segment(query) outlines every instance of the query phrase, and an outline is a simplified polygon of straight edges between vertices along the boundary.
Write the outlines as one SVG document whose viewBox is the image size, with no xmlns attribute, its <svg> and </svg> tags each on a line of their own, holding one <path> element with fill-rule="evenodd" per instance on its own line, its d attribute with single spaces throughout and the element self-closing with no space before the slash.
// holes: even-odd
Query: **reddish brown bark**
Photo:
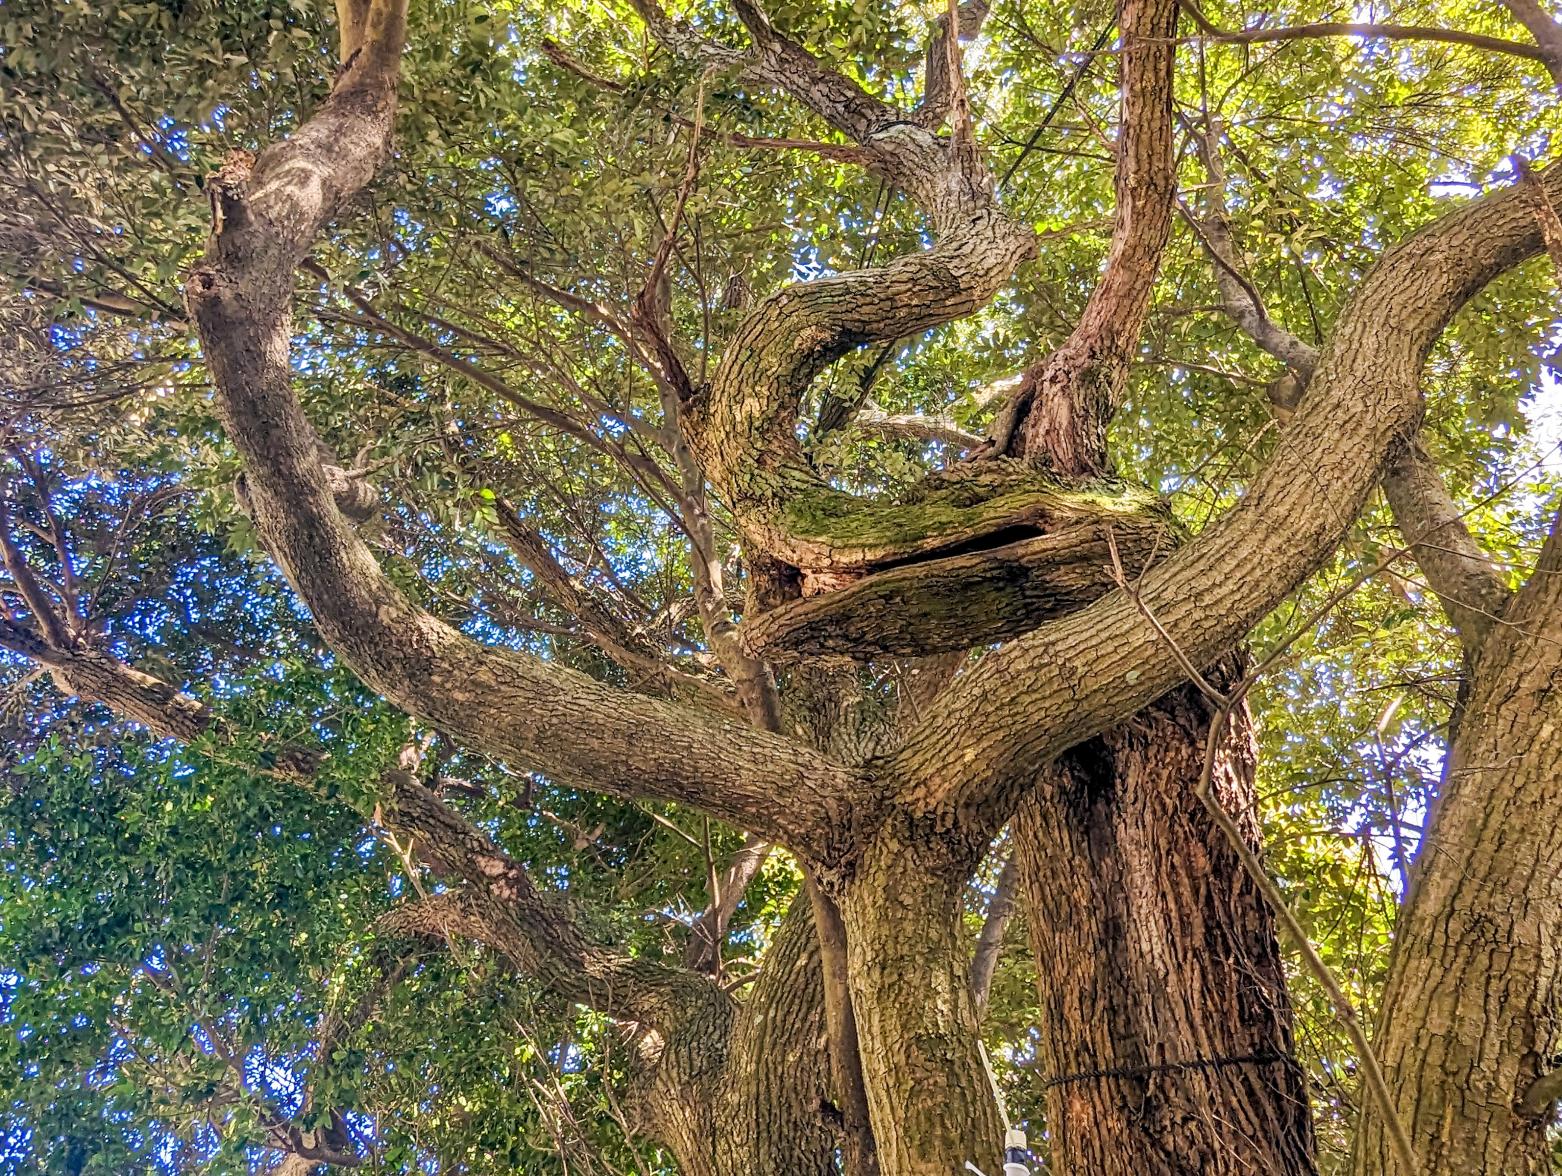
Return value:
<svg viewBox="0 0 1562 1176">
<path fill-rule="evenodd" d="M 1052 1161 L 1063 1172 L 1108 1176 L 1221 1176 L 1257 1172 L 1304 1176 L 1316 1171 L 1305 1080 L 1293 1052 L 1290 1007 L 1271 913 L 1197 793 L 1212 711 L 1194 687 L 1184 684 L 1122 724 L 1065 752 L 1041 773 L 1012 826 L 1040 987 L 1042 1052 L 1047 1094 L 1046 1123 Z M 1122 399 L 1169 229 L 1175 191 L 1171 83 L 1177 4 L 1168 0 L 1128 0 L 1119 13 L 1125 43 L 1113 241 L 1104 272 L 1076 329 L 1057 351 L 1028 370 L 1010 410 L 998 420 L 996 442 L 1071 479 L 1095 477 L 1108 470 L 1107 428 Z M 1257 846 L 1250 729 L 1244 712 L 1233 725 L 1214 772 L 1215 792 Z"/>
</svg>

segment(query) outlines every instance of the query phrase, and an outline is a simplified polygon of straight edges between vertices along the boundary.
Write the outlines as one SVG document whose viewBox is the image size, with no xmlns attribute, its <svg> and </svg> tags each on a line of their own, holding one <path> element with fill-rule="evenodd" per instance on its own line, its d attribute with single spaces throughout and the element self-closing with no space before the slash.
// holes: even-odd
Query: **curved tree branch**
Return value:
<svg viewBox="0 0 1562 1176">
<path fill-rule="evenodd" d="M 894 759 L 890 773 L 910 782 L 904 800 L 919 810 L 962 810 L 982 805 L 1068 747 L 1131 715 L 1185 676 L 1174 646 L 1195 664 L 1206 664 L 1231 646 L 1329 556 L 1369 495 L 1389 454 L 1413 432 L 1421 416 L 1419 381 L 1426 355 L 1451 316 L 1492 279 L 1540 251 L 1544 244 L 1526 194 L 1511 189 L 1488 195 L 1442 217 L 1387 252 L 1362 281 L 1340 318 L 1283 443 L 1238 505 L 1171 557 L 1142 576 L 1132 599 L 1121 591 L 987 655 L 937 701 Z M 1552 200 L 1562 194 L 1562 169 L 1549 169 L 1540 179 Z"/>
<path fill-rule="evenodd" d="M 950 140 L 942 140 L 828 68 L 778 31 L 755 5 L 736 3 L 754 44 L 759 81 L 782 89 L 860 144 L 871 170 L 910 195 L 929 220 L 934 245 L 876 268 L 854 271 L 788 287 L 760 304 L 737 328 L 705 394 L 683 416 L 686 437 L 707 476 L 732 511 L 748 548 L 800 573 L 805 590 L 831 590 L 870 574 L 896 568 L 896 642 L 912 631 L 927 649 L 959 649 L 1013 635 L 1040 622 L 1046 601 L 1024 597 L 1022 577 L 994 573 L 984 561 L 958 562 L 972 553 L 1028 542 L 1086 550 L 1111 526 L 1157 526 L 1134 518 L 1144 503 L 1107 487 L 1062 488 L 1027 465 L 1000 462 L 935 476 L 896 501 L 860 497 L 832 488 L 811 466 L 796 436 L 799 403 L 823 368 L 856 347 L 911 336 L 979 309 L 1035 249 L 1034 233 L 1013 221 L 999 204 L 960 108 L 956 43 L 945 37 L 957 127 Z M 953 633 L 937 620 L 964 585 L 1002 599 Z M 757 629 L 749 649 L 787 648 L 793 622 L 781 617 Z M 859 624 L 854 656 L 887 652 L 889 637 Z M 814 597 L 806 624 L 851 611 L 851 601 Z M 698 56 L 698 51 L 677 40 L 671 47 Z M 1151 55 L 1169 59 L 1170 48 L 1160 44 Z M 1034 565 L 1048 554 L 1036 549 L 1026 557 Z"/>
<path fill-rule="evenodd" d="M 1537 0 L 1502 0 L 1503 5 L 1515 19 L 1524 25 L 1534 39 L 1542 54 L 1541 58 L 1557 85 L 1562 88 L 1562 25 L 1549 14 Z"/>
<path fill-rule="evenodd" d="M 488 943 L 520 970 L 560 996 L 618 1018 L 669 1028 L 677 1026 L 693 1007 L 717 1002 L 730 1022 L 736 1007 L 709 978 L 633 956 L 588 938 L 559 896 L 539 891 L 524 867 L 504 853 L 490 838 L 407 773 L 394 773 L 393 788 L 381 805 L 387 824 L 410 831 L 415 840 L 413 852 L 438 863 L 441 871 L 464 881 L 467 918 L 458 932 Z"/>
<path fill-rule="evenodd" d="M 1475 655 L 1513 596 L 1487 554 L 1474 539 L 1435 464 L 1418 441 L 1412 441 L 1387 464 L 1381 485 L 1402 535 L 1469 655 Z"/>
<path fill-rule="evenodd" d="M 930 129 L 937 129 L 948 118 L 954 106 L 958 77 L 952 67 L 952 48 L 949 43 L 950 17 L 946 12 L 935 19 L 934 32 L 927 46 L 924 71 L 924 95 L 921 103 L 912 114 L 913 120 Z M 991 8 L 989 0 L 968 0 L 957 7 L 958 41 L 970 41 L 978 36 Z"/>
<path fill-rule="evenodd" d="M 1418 441 L 1411 441 L 1384 468 L 1382 486 L 1399 529 L 1467 650 L 1474 654 L 1511 595 L 1489 559 L 1471 535 L 1438 470 Z M 1261 349 L 1289 367 L 1291 379 L 1271 386 L 1271 397 L 1284 412 L 1294 412 L 1319 362 L 1319 351 L 1273 321 L 1257 289 L 1247 277 L 1225 205 L 1226 176 L 1220 152 L 1220 123 L 1214 119 L 1199 138 L 1198 150 L 1210 181 L 1205 190 L 1205 215 L 1202 222 L 1189 218 L 1211 256 L 1224 310 Z M 1526 188 L 1533 192 L 1533 180 L 1525 180 Z"/>
<path fill-rule="evenodd" d="M 1183 0 L 1183 6 L 1198 22 L 1206 39 L 1222 43 L 1248 44 L 1332 37 L 1352 37 L 1370 40 L 1399 40 L 1438 42 L 1506 54 L 1540 62 L 1556 75 L 1547 45 L 1535 31 L 1537 45 L 1454 29 L 1369 22 L 1316 22 L 1297 26 L 1227 30 L 1214 26 L 1189 0 Z M 1530 22 L 1518 14 L 1520 9 L 1534 0 L 1504 0 L 1504 4 L 1528 27 Z"/>
<path fill-rule="evenodd" d="M 986 1011 L 993 981 L 1002 954 L 1006 929 L 1019 903 L 1020 863 L 1018 853 L 1010 851 L 998 876 L 973 953 L 969 973 L 973 1002 L 980 1020 Z"/>
<path fill-rule="evenodd" d="M 343 71 L 326 103 L 290 139 L 267 148 L 249 172 L 240 162 L 213 178 L 215 232 L 186 289 L 216 388 L 219 414 L 246 467 L 246 484 L 257 530 L 307 605 L 327 642 L 363 679 L 399 706 L 471 746 L 575 786 L 622 796 L 650 796 L 686 803 L 826 861 L 846 828 L 859 776 L 793 742 L 717 716 L 612 689 L 575 672 L 517 652 L 484 647 L 410 603 L 391 583 L 333 504 L 315 449 L 314 434 L 292 387 L 289 351 L 293 278 L 319 231 L 372 176 L 389 143 L 404 16 L 402 0 L 374 0 L 368 24 L 375 33 Z"/>
</svg>

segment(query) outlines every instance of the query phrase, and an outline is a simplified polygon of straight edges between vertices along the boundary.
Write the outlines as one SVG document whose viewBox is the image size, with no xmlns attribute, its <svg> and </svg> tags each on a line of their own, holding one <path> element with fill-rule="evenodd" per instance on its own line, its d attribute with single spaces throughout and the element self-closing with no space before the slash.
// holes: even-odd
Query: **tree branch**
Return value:
<svg viewBox="0 0 1562 1176">
<path fill-rule="evenodd" d="M 458 932 L 489 944 L 520 970 L 559 995 L 613 1017 L 671 1028 L 679 1024 L 693 1006 L 716 1002 L 730 1019 L 735 1007 L 707 977 L 632 956 L 587 937 L 561 897 L 538 890 L 524 867 L 504 853 L 489 837 L 404 771 L 391 774 L 392 789 L 381 805 L 387 823 L 411 831 L 414 852 L 438 864 L 439 872 L 467 883 L 462 906 L 437 913 L 453 920 L 466 911 Z"/>
<path fill-rule="evenodd" d="M 1552 68 L 1545 48 L 1487 35 L 1432 27 L 1378 23 L 1318 22 L 1282 28 L 1258 28 L 1239 30 L 1218 29 L 1200 14 L 1197 19 L 1204 31 L 1205 39 L 1223 43 L 1247 44 L 1333 37 L 1352 37 L 1365 39 L 1431 41 L 1502 53 L 1540 62 Z M 1184 0 L 1183 9 L 1193 12 L 1192 7 Z M 1505 0 L 1511 10 L 1516 6 Z"/>
<path fill-rule="evenodd" d="M 1504 626 L 1517 626 L 1521 632 L 1537 634 L 1557 628 L 1556 618 L 1562 615 L 1562 507 L 1553 516 L 1552 526 L 1530 577 L 1516 594 L 1503 616 Z"/>
<path fill-rule="evenodd" d="M 677 1018 L 682 1000 L 709 999 L 716 990 L 704 977 L 638 960 L 587 939 L 560 899 L 537 890 L 521 865 L 403 769 L 386 776 L 387 794 L 380 804 L 385 822 L 410 840 L 414 852 L 439 872 L 456 876 L 469 885 L 464 898 L 404 907 L 384 928 L 399 934 L 456 934 L 486 942 L 559 995 L 619 1018 L 666 1023 Z M 56 651 L 0 619 L 0 646 L 35 659 L 51 669 L 65 690 L 144 725 L 156 735 L 186 743 L 214 740 L 219 751 L 235 737 L 209 707 L 192 697 L 101 652 L 92 650 Z M 316 791 L 316 775 L 327 760 L 321 752 L 290 746 L 276 749 L 269 765 L 250 769 Z"/>
<path fill-rule="evenodd" d="M 1018 904 L 1019 864 L 1018 855 L 1011 852 L 1000 871 L 973 954 L 969 972 L 973 1000 L 979 1021 L 985 1013 L 995 972 L 1001 956 L 1006 929 Z"/>
<path fill-rule="evenodd" d="M 1197 665 L 1207 664 L 1235 643 L 1331 554 L 1370 494 L 1388 454 L 1420 423 L 1420 373 L 1427 353 L 1452 315 L 1490 281 L 1539 251 L 1544 245 L 1526 194 L 1510 189 L 1478 199 L 1442 217 L 1387 252 L 1363 280 L 1341 315 L 1283 445 L 1253 482 L 1243 500 L 1191 542 L 1140 578 L 1134 600 L 1121 591 L 985 656 L 944 693 L 897 754 L 888 774 L 909 782 L 905 800 L 920 810 L 965 810 L 982 805 L 1068 747 L 1127 717 L 1185 676 L 1161 631 Z M 1551 200 L 1562 194 L 1562 169 L 1550 169 L 1540 178 Z"/>
<path fill-rule="evenodd" d="M 919 414 L 891 414 L 871 402 L 863 407 L 851 421 L 852 427 L 861 432 L 874 434 L 893 439 L 935 441 L 965 449 L 981 444 L 981 437 L 962 428 L 952 418 Z"/>
<path fill-rule="evenodd" d="M 391 583 L 333 503 L 315 449 L 315 436 L 292 387 L 289 350 L 293 277 L 320 229 L 371 179 L 389 141 L 403 20 L 400 0 L 374 0 L 367 28 L 376 31 L 342 73 L 326 103 L 290 139 L 266 149 L 247 176 L 241 164 L 214 178 L 215 232 L 187 287 L 224 426 L 243 460 L 254 524 L 312 613 L 323 638 L 363 679 L 403 709 L 475 748 L 577 787 L 622 796 L 648 796 L 688 804 L 824 860 L 836 855 L 862 778 L 799 744 L 713 715 L 612 689 L 573 671 L 518 652 L 484 647 L 410 603 Z"/>
<path fill-rule="evenodd" d="M 1382 485 L 1400 532 L 1469 654 L 1476 654 L 1492 628 L 1505 611 L 1512 595 L 1485 551 L 1475 541 L 1464 521 L 1464 514 L 1454 502 L 1438 470 L 1418 441 L 1411 442 L 1387 464 Z"/>
<path fill-rule="evenodd" d="M 953 107 L 958 78 L 951 69 L 949 34 L 951 20 L 946 12 L 935 19 L 934 32 L 927 45 L 924 72 L 924 94 L 921 104 L 912 112 L 912 119 L 929 129 L 937 129 L 947 120 Z M 968 41 L 977 38 L 992 6 L 987 0 L 967 0 L 958 6 L 958 40 Z"/>
<path fill-rule="evenodd" d="M 1501 615 L 1510 594 L 1485 553 L 1474 540 L 1436 468 L 1418 441 L 1411 441 L 1385 466 L 1382 486 L 1400 530 L 1443 608 L 1470 653 L 1475 653 L 1496 617 Z M 1205 218 L 1202 223 L 1189 218 L 1214 262 L 1215 275 L 1225 311 L 1260 348 L 1289 367 L 1292 380 L 1271 385 L 1271 397 L 1284 412 L 1294 412 L 1319 362 L 1319 351 L 1273 322 L 1257 289 L 1244 275 L 1238 246 L 1232 231 L 1224 197 L 1226 177 L 1221 154 L 1219 121 L 1212 118 L 1197 144 L 1209 181 L 1205 189 Z M 1539 191 L 1532 179 L 1521 181 L 1533 200 Z"/>
<path fill-rule="evenodd" d="M 1246 266 L 1231 226 L 1225 198 L 1227 178 L 1220 146 L 1222 127 L 1219 118 L 1212 115 L 1202 133 L 1195 136 L 1196 148 L 1206 171 L 1207 183 L 1203 190 L 1204 218 L 1199 221 L 1184 207 L 1184 213 L 1211 257 L 1224 310 L 1260 348 L 1294 371 L 1305 385 L 1318 361 L 1318 350 L 1273 322 L 1256 287 L 1246 275 Z"/>
<path fill-rule="evenodd" d="M 1092 477 L 1107 471 L 1106 431 L 1125 393 L 1130 364 L 1138 343 L 1169 232 L 1176 187 L 1172 81 L 1178 8 L 1176 0 L 1126 0 L 1118 17 L 1123 45 L 1120 68 L 1120 123 L 1114 184 L 1116 206 L 1111 243 L 1103 272 L 1069 338 L 1045 359 L 1031 365 L 992 428 L 990 451 L 1018 453 L 1047 462 L 1061 477 Z"/>
<path fill-rule="evenodd" d="M 745 896 L 749 886 L 775 847 L 750 833 L 720 875 L 716 893 L 707 909 L 695 920 L 685 955 L 685 966 L 697 972 L 719 974 L 722 945 L 732 918 Z"/>
<path fill-rule="evenodd" d="M 1537 0 L 1502 0 L 1503 7 L 1530 32 L 1541 52 L 1541 58 L 1557 85 L 1562 88 L 1562 27 L 1542 6 Z"/>
</svg>

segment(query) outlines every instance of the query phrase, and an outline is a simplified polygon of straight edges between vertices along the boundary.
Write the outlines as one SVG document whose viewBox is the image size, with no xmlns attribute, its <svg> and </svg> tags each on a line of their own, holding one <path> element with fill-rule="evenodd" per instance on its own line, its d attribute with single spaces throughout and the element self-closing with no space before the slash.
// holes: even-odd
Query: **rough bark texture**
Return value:
<svg viewBox="0 0 1562 1176">
<path fill-rule="evenodd" d="M 1012 825 L 1040 986 L 1043 1071 L 1047 1076 L 1047 1127 L 1053 1165 L 1068 1173 L 1176 1176 L 1262 1172 L 1303 1176 L 1316 1170 L 1304 1078 L 1292 1052 L 1290 1009 L 1272 915 L 1197 793 L 1212 713 L 1200 693 L 1184 684 L 1118 726 L 1071 749 L 1043 771 Z M 1119 11 L 1125 46 L 1121 79 L 1123 127 L 1118 146 L 1117 213 L 1107 267 L 1079 323 L 1062 348 L 1028 370 L 1011 410 L 998 421 L 994 439 L 1070 478 L 1089 477 L 1108 467 L 1107 427 L 1120 404 L 1169 228 L 1176 185 L 1172 138 L 1172 51 L 1178 5 L 1167 0 L 1131 0 Z M 1245 713 L 1219 751 L 1214 777 L 1217 794 L 1257 845 L 1252 746 Z"/>
<path fill-rule="evenodd" d="M 980 550 L 876 572 L 835 591 L 807 597 L 749 618 L 740 630 L 746 648 L 773 660 L 833 654 L 863 659 L 887 656 L 916 657 L 959 651 L 1009 638 L 1099 598 L 1111 589 L 1111 551 L 1106 534 L 1110 531 L 1129 574 L 1141 572 L 1155 554 L 1170 547 L 1171 520 L 1151 507 L 1147 497 L 1125 492 L 1098 495 L 1098 521 L 1083 520 L 1042 535 Z M 1036 528 L 1035 521 L 1014 531 Z"/>
<path fill-rule="evenodd" d="M 1415 1176 L 1535 1176 L 1553 1170 L 1547 1138 L 1556 1090 L 1535 1083 L 1557 1067 L 1562 990 L 1562 800 L 1562 525 L 1559 519 L 1530 581 L 1508 606 L 1474 658 L 1465 706 L 1458 720 L 1437 802 L 1413 870 L 1382 1009 L 1377 1047 L 1422 1168 Z M 1364 1107 L 1357 1141 L 1355 1171 L 1361 1176 L 1397 1176 L 1377 1111 Z"/>
<path fill-rule="evenodd" d="M 1098 475 L 1107 468 L 1106 429 L 1121 402 L 1171 224 L 1176 178 L 1171 114 L 1175 31 L 1179 12 L 1175 2 L 1128 0 L 1119 10 L 1122 49 L 1120 69 L 1121 127 L 1116 149 L 1115 210 L 1112 241 L 1103 273 L 1074 329 L 1062 346 L 1026 371 L 1013 400 L 994 425 L 994 447 L 1000 451 L 1019 452 L 1043 462 L 1059 475 L 1076 479 Z"/>
<path fill-rule="evenodd" d="M 819 940 L 807 901 L 800 895 L 765 957 L 762 974 L 744 1005 L 744 1014 L 733 1040 L 726 1081 L 731 1085 L 722 1097 L 715 1143 L 717 1170 L 723 1176 L 834 1176 L 836 1149 L 842 1144 L 834 1099 L 839 1098 L 831 1071 L 825 1024 L 823 981 L 819 958 Z"/>
<path fill-rule="evenodd" d="M 1128 717 L 1181 680 L 1183 670 L 1173 640 L 1192 664 L 1208 664 L 1223 654 L 1332 550 L 1376 484 L 1383 459 L 1415 428 L 1420 416 L 1419 377 L 1426 354 L 1450 316 L 1491 279 L 1541 250 L 1541 232 L 1525 194 L 1507 189 L 1462 206 L 1390 250 L 1368 275 L 1343 312 L 1282 445 L 1254 480 L 1243 500 L 1170 557 L 1156 563 L 1136 584 L 1137 601 L 1120 592 L 1013 641 L 983 659 L 945 691 L 902 745 L 894 766 L 914 802 L 928 811 L 959 813 L 1024 765 L 1036 771 L 1062 751 Z M 1562 195 L 1562 169 L 1550 169 L 1540 176 L 1553 203 Z M 1033 700 L 1026 708 L 1011 704 L 1017 694 Z"/>
<path fill-rule="evenodd" d="M 343 68 L 325 104 L 288 140 L 212 176 L 213 236 L 186 289 L 226 431 L 242 460 L 255 525 L 337 656 L 396 705 L 473 749 L 584 790 L 686 803 L 796 851 L 840 904 L 866 1101 L 883 1171 L 898 1176 L 998 1169 L 1002 1128 L 982 1064 L 959 932 L 959 896 L 967 873 L 1021 790 L 1056 755 L 1136 714 L 1181 681 L 1170 637 L 1199 665 L 1218 658 L 1331 552 L 1372 486 L 1383 458 L 1417 421 L 1419 366 L 1448 316 L 1487 281 L 1540 247 L 1529 202 L 1499 193 L 1457 211 L 1384 257 L 1344 313 L 1283 449 L 1229 515 L 1141 579 L 1136 600 L 1119 591 L 991 654 L 959 678 L 894 756 L 848 764 L 817 747 L 863 749 L 866 740 L 774 735 L 778 711 L 759 698 L 755 725 L 611 688 L 553 664 L 472 641 L 398 593 L 341 512 L 313 430 L 290 384 L 294 276 L 321 231 L 372 178 L 389 145 L 406 6 L 396 0 L 343 0 Z M 859 502 L 824 485 L 801 458 L 793 431 L 797 404 L 822 366 L 852 347 L 928 328 L 980 307 L 1033 248 L 1033 235 L 1003 213 L 977 155 L 952 35 L 928 119 L 953 115 L 947 141 L 868 94 L 777 31 L 755 4 L 733 0 L 753 50 L 717 47 L 647 3 L 636 4 L 657 37 L 701 60 L 788 91 L 857 144 L 850 155 L 908 192 L 929 217 L 935 245 L 884 267 L 791 288 L 760 304 L 727 347 L 706 401 L 686 405 L 687 443 L 738 519 L 753 563 L 770 556 L 805 572 L 857 574 L 904 559 L 953 558 L 1011 541 L 1010 525 L 1103 520 L 1100 502 L 1003 463 L 928 483 L 910 503 Z M 471 892 L 477 933 L 561 994 L 644 1024 L 653 1125 L 690 1173 L 826 1172 L 833 1144 L 822 1093 L 831 1087 L 822 991 L 802 944 L 774 945 L 777 991 L 739 1006 L 703 977 L 648 965 L 593 941 L 477 830 L 434 797 L 403 781 L 385 804 Z M 1056 469 L 1092 470 L 1166 232 L 1119 201 L 1119 236 L 1070 377 L 1077 462 L 1057 446 Z M 1282 1002 L 1263 998 L 1262 929 L 1224 886 L 1235 876 L 1213 867 L 1207 894 L 1138 849 L 1131 883 L 1097 867 L 1090 883 L 1129 917 L 1159 896 L 1178 919 L 1209 918 L 1206 939 L 1253 970 L 1232 993 L 1198 970 L 1186 983 L 1234 1003 L 1241 1041 L 1284 1039 Z M 210 737 L 214 720 L 198 703 L 51 630 L 0 629 L 0 640 L 53 668 L 64 682 L 180 739 Z M 1166 116 L 1175 4 L 1146 0 L 1124 6 L 1125 113 L 1152 98 Z M 1147 806 L 1134 820 L 1190 821 L 1186 852 L 1215 854 L 1189 813 L 1156 811 L 1178 758 L 1121 751 L 1109 793 Z M 1154 1094 L 1197 1108 L 1195 1081 L 1222 1082 L 1221 1104 L 1255 1125 L 1286 1125 L 1246 1070 L 1225 1066 L 1146 1082 Z M 1157 1007 L 1141 983 L 1104 996 L 1129 1012 L 1141 1056 L 1174 1041 L 1221 1043 L 1189 1012 Z M 1120 189 L 1148 200 L 1168 195 L 1134 168 L 1166 163 L 1165 128 L 1126 114 Z M 1194 959 L 1153 925 L 1140 946 L 1102 932 L 1146 976 L 1160 953 Z M 1073 834 L 1127 836 L 1128 811 Z M 713 623 L 713 645 L 737 640 Z M 1538 181 L 1562 196 L 1562 175 Z M 274 769 L 308 777 L 305 762 Z"/>
<path fill-rule="evenodd" d="M 962 1172 L 968 1160 L 987 1173 L 1000 1172 L 1004 1130 L 979 1046 L 978 1026 L 968 976 L 960 912 L 969 862 L 957 866 L 928 831 L 892 821 L 865 856 L 859 874 L 840 899 L 846 931 L 851 994 L 855 1005 L 873 1128 L 883 1172 L 897 1176 L 942 1176 Z"/>
<path fill-rule="evenodd" d="M 1014 828 L 1042 997 L 1042 1058 L 1047 1080 L 1047 1126 L 1052 1162 L 1060 1172 L 1097 1176 L 1223 1176 L 1258 1172 L 1302 1176 L 1316 1171 L 1304 1075 L 1294 1057 L 1289 1004 L 1272 917 L 1220 829 L 1211 821 L 1196 792 L 1210 717 L 1209 707 L 1193 687 L 1183 687 L 1118 729 L 1064 754 L 1021 807 Z M 1215 775 L 1216 793 L 1257 846 L 1251 739 L 1246 721 L 1233 724 Z"/>
</svg>

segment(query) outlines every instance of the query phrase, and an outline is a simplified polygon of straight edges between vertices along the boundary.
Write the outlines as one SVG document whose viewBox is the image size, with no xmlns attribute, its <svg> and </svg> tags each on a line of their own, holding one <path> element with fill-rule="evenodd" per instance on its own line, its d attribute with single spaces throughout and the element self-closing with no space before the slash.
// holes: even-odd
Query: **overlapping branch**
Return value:
<svg viewBox="0 0 1562 1176">
<path fill-rule="evenodd" d="M 1383 472 L 1382 486 L 1397 523 L 1421 569 L 1467 649 L 1474 653 L 1507 603 L 1510 593 L 1490 560 L 1471 535 L 1439 472 L 1418 441 L 1412 440 L 1391 456 Z M 1255 284 L 1248 278 L 1230 221 L 1224 194 L 1227 181 L 1220 148 L 1221 126 L 1213 119 L 1199 138 L 1198 151 L 1208 176 L 1202 220 L 1185 211 L 1211 258 L 1223 308 L 1259 348 L 1288 367 L 1290 379 L 1272 386 L 1271 397 L 1285 401 L 1277 407 L 1294 412 L 1319 363 L 1319 350 L 1274 322 Z M 1534 194 L 1534 180 L 1525 180 L 1527 190 Z"/>
<path fill-rule="evenodd" d="M 1131 517 L 1143 504 L 1108 487 L 1065 489 L 1026 466 L 994 462 L 981 472 L 932 478 L 896 501 L 859 497 L 834 489 L 813 470 L 797 439 L 798 406 L 812 383 L 828 365 L 857 347 L 904 338 L 969 314 L 984 305 L 1035 247 L 1034 233 L 1013 221 L 1000 206 L 960 105 L 958 58 L 954 38 L 940 39 L 948 65 L 941 88 L 958 125 L 950 139 L 940 138 L 827 66 L 778 30 L 756 4 L 734 3 L 753 45 L 742 59 L 744 78 L 779 88 L 859 145 L 871 170 L 909 195 L 929 220 L 933 247 L 882 264 L 787 287 L 752 310 L 727 345 L 708 389 L 683 416 L 688 444 L 735 518 L 748 548 L 794 570 L 807 594 L 855 582 L 863 592 L 895 598 L 893 633 L 866 622 L 855 626 L 849 652 L 861 658 L 916 644 L 920 652 L 964 648 L 1020 633 L 1047 615 L 1044 594 L 1025 595 L 1020 570 L 1060 557 L 1083 568 L 1109 525 L 1153 530 L 1159 523 Z M 779 657 L 803 650 L 829 618 L 852 612 L 852 602 L 825 592 L 799 604 L 780 604 L 744 641 L 751 651 Z M 649 29 L 675 51 L 698 61 L 711 59 L 708 45 L 672 29 L 658 8 L 641 4 Z M 959 632 L 938 622 L 965 586 L 995 599 L 993 608 L 968 610 Z M 960 23 L 978 21 L 978 5 Z M 873 586 L 877 574 L 894 578 Z"/>
<path fill-rule="evenodd" d="M 315 449 L 314 433 L 292 387 L 289 353 L 293 276 L 321 228 L 371 179 L 388 145 L 405 12 L 397 0 L 374 0 L 364 46 L 343 71 L 325 104 L 289 139 L 265 150 L 250 169 L 238 161 L 213 179 L 215 229 L 206 254 L 186 288 L 217 393 L 218 412 L 244 463 L 252 515 L 262 538 L 312 612 L 319 632 L 350 667 L 397 705 L 471 746 L 571 785 L 622 796 L 648 796 L 688 804 L 824 859 L 851 822 L 850 800 L 860 777 L 793 742 L 717 716 L 613 689 L 572 671 L 513 651 L 484 647 L 412 604 L 392 585 L 333 503 Z"/>
<path fill-rule="evenodd" d="M 949 687 L 896 756 L 895 771 L 912 782 L 904 799 L 920 809 L 960 811 L 983 802 L 1010 777 L 1040 766 L 1058 752 L 1124 719 L 1183 678 L 1183 663 L 1168 650 L 1178 646 L 1195 665 L 1205 664 L 1235 643 L 1333 551 L 1377 482 L 1383 463 L 1412 434 L 1420 419 L 1419 379 L 1427 353 L 1451 316 L 1486 284 L 1544 247 L 1527 195 L 1510 189 L 1481 198 L 1439 219 L 1387 252 L 1363 280 L 1338 321 L 1283 443 L 1238 504 L 1189 544 L 1139 578 L 1134 600 L 1121 591 L 990 654 Z M 1562 194 L 1562 169 L 1549 169 L 1539 180 L 1552 200 Z"/>
</svg>

